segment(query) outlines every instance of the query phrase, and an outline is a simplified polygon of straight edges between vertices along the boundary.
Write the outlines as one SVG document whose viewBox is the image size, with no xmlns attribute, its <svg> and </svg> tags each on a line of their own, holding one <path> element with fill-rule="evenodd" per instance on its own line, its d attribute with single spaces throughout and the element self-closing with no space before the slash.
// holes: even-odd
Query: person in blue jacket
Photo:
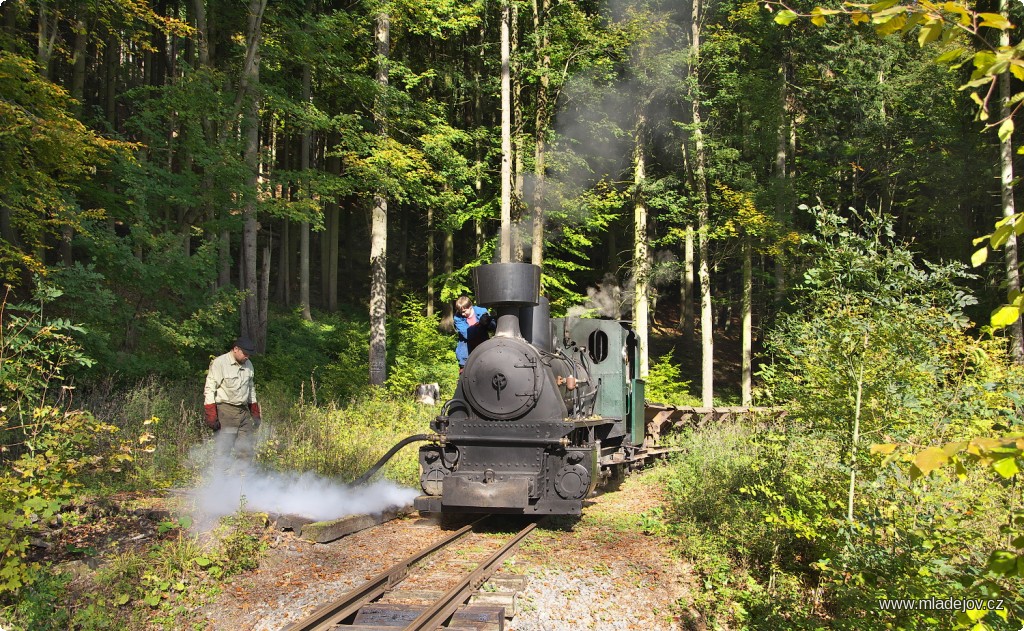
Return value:
<svg viewBox="0 0 1024 631">
<path fill-rule="evenodd" d="M 475 347 L 488 339 L 490 331 L 496 330 L 496 322 L 491 316 L 486 308 L 474 306 L 473 302 L 467 295 L 462 295 L 456 300 L 453 318 L 458 337 L 458 342 L 456 348 L 456 355 L 461 373 L 470 354 Z"/>
</svg>

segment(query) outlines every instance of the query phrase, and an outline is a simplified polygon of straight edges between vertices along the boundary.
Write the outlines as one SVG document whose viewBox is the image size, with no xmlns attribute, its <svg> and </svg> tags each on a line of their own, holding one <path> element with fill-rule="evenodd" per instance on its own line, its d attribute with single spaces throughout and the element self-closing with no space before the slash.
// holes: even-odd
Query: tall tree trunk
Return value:
<svg viewBox="0 0 1024 631">
<path fill-rule="evenodd" d="M 196 27 L 197 59 L 198 67 L 202 69 L 212 69 L 209 44 L 209 29 L 206 4 L 205 0 L 194 0 L 191 5 Z M 209 234 L 210 240 L 218 239 L 219 274 L 216 287 L 223 288 L 231 284 L 231 255 L 230 250 L 231 240 L 230 231 L 223 229 L 219 236 L 214 233 Z M 211 146 L 218 142 L 217 130 L 209 116 L 203 115 L 200 121 L 206 143 Z M 215 183 L 209 170 L 204 170 L 200 185 L 203 198 L 208 200 Z M 216 219 L 218 213 L 224 213 L 225 209 L 216 209 L 207 201 L 204 215 L 210 220 Z"/>
<path fill-rule="evenodd" d="M 84 18 L 79 17 L 75 22 L 72 57 L 72 77 L 70 93 L 72 98 L 77 101 L 76 110 L 80 115 L 83 110 L 85 103 L 85 90 L 87 58 L 88 27 Z"/>
<path fill-rule="evenodd" d="M 224 288 L 231 285 L 231 234 L 229 230 L 225 229 L 219 233 L 218 262 L 218 275 L 217 288 Z"/>
<path fill-rule="evenodd" d="M 510 216 L 513 223 L 513 261 L 523 261 L 524 255 L 525 226 L 522 218 L 523 204 L 523 133 L 521 91 L 522 83 L 520 79 L 519 64 L 517 56 L 519 43 L 519 33 L 518 4 L 511 1 L 510 30 L 510 85 L 512 100 L 512 119 L 511 126 L 514 131 L 511 135 L 513 160 L 511 177 L 512 187 Z"/>
<path fill-rule="evenodd" d="M 19 3 L 12 2 L 0 3 L 0 16 L 2 16 L 2 25 L 5 32 L 10 36 L 15 36 L 17 29 L 17 18 Z"/>
<path fill-rule="evenodd" d="M 271 247 L 269 242 L 265 242 L 263 247 L 260 277 L 258 289 L 259 293 L 258 306 L 258 316 L 257 320 L 259 328 L 264 334 L 262 350 L 265 350 L 265 333 L 267 330 L 269 318 L 269 291 L 271 259 Z"/>
<path fill-rule="evenodd" d="M 741 404 L 748 407 L 752 401 L 752 259 L 752 246 L 750 237 L 745 235 L 742 238 L 743 276 L 742 299 L 742 332 L 741 399 Z"/>
<path fill-rule="evenodd" d="M 454 272 L 454 234 L 447 230 L 444 234 L 442 268 L 443 273 L 448 277 Z M 453 304 L 451 300 L 442 302 L 442 315 L 441 320 L 442 330 L 450 333 L 454 333 L 453 314 Z"/>
<path fill-rule="evenodd" d="M 300 299 L 303 320 L 312 321 L 310 302 L 310 227 L 308 219 L 300 223 Z M 307 126 L 303 129 L 300 146 L 300 182 L 307 183 L 303 195 L 310 195 L 308 182 L 311 177 L 309 171 L 310 165 L 311 129 Z M 309 104 L 311 91 L 311 66 L 307 63 L 303 65 L 302 78 L 302 100 L 304 106 Z"/>
<path fill-rule="evenodd" d="M 691 39 L 691 57 L 689 70 L 691 91 L 690 96 L 691 107 L 693 156 L 690 161 L 692 172 L 692 184 L 698 207 L 698 245 L 699 267 L 698 276 L 700 285 L 701 305 L 702 387 L 702 406 L 709 407 L 713 405 L 713 349 L 714 351 L 709 256 L 709 232 L 710 228 L 709 207 L 705 168 L 706 160 L 700 109 L 701 102 L 700 97 L 699 75 L 701 0 L 692 0 L 690 31 Z"/>
<path fill-rule="evenodd" d="M 326 307 L 331 313 L 338 310 L 338 291 L 339 237 L 341 217 L 340 200 L 336 197 L 332 197 L 326 208 L 326 228 L 322 242 L 322 248 L 326 251 L 323 273 L 323 284 Z M 339 156 L 327 157 L 325 167 L 330 177 L 340 175 L 341 169 L 341 160 Z M 340 137 L 336 132 L 332 132 L 328 140 L 329 146 L 333 146 L 340 142 Z"/>
<path fill-rule="evenodd" d="M 291 240 L 291 222 L 286 218 L 282 220 L 278 246 L 279 256 L 276 294 L 276 298 L 279 304 L 285 307 L 290 307 L 290 281 L 292 273 L 290 267 L 291 258 L 289 252 Z"/>
<path fill-rule="evenodd" d="M 472 69 L 474 92 L 474 124 L 479 128 L 487 123 L 482 101 L 483 97 L 482 77 L 485 61 L 487 33 L 486 22 L 482 20 L 478 32 L 478 54 Z M 482 138 L 478 134 L 475 143 L 476 173 L 474 185 L 477 200 L 481 200 L 483 193 L 483 180 L 484 164 L 486 152 Z M 483 219 L 479 217 L 473 221 L 474 239 L 474 257 L 479 257 L 483 249 L 485 237 L 483 227 Z"/>
<path fill-rule="evenodd" d="M 51 78 L 50 64 L 56 43 L 56 39 L 59 32 L 59 26 L 58 13 L 52 9 L 47 0 L 38 0 L 37 27 L 37 62 L 42 70 L 43 76 L 47 78 Z"/>
<path fill-rule="evenodd" d="M 249 171 L 248 181 L 249 189 L 243 208 L 243 250 L 244 272 L 241 282 L 247 293 L 242 310 L 241 332 L 253 341 L 257 351 L 264 352 L 266 343 L 265 321 L 261 322 L 259 282 L 257 275 L 257 205 L 260 182 L 259 159 L 259 100 L 256 93 L 259 82 L 259 50 L 262 20 L 267 0 L 250 0 L 247 32 L 247 53 L 236 101 L 237 109 L 241 109 L 243 103 L 248 101 L 243 120 L 243 133 L 245 138 L 244 161 Z"/>
<path fill-rule="evenodd" d="M 680 327 L 685 341 L 689 343 L 694 340 L 695 327 L 694 308 L 694 231 L 693 225 L 687 225 L 685 229 L 684 246 L 684 266 L 681 277 L 681 289 L 680 294 L 681 306 Z"/>
<path fill-rule="evenodd" d="M 357 232 L 360 227 L 356 210 L 351 201 L 341 207 L 342 219 L 345 223 L 346 228 L 339 239 L 339 251 L 344 254 L 342 266 L 344 273 L 339 275 L 339 291 L 348 296 L 354 295 L 356 286 L 355 271 L 356 258 L 355 247 L 357 240 Z"/>
<path fill-rule="evenodd" d="M 500 34 L 501 74 L 500 73 L 501 88 L 501 187 L 500 210 L 501 214 L 500 225 L 500 262 L 511 262 L 512 245 L 511 240 L 511 175 L 512 160 L 511 149 L 511 114 L 510 41 L 510 23 L 511 15 L 510 0 L 502 0 Z"/>
<path fill-rule="evenodd" d="M 371 385 L 382 385 L 386 379 L 386 307 L 387 295 L 386 272 L 388 202 L 381 192 L 374 196 L 371 224 L 370 269 L 370 319 L 369 380 Z M 377 15 L 375 32 L 377 55 L 377 80 L 380 91 L 375 110 L 379 131 L 382 137 L 387 135 L 386 91 L 388 87 L 389 75 L 388 63 L 390 51 L 390 15 L 386 10 Z"/>
<path fill-rule="evenodd" d="M 1013 189 L 1014 170 L 1013 165 L 1013 147 L 1012 134 L 1000 141 L 1001 187 L 1002 217 L 1009 217 L 1015 215 L 1015 203 Z M 1018 264 L 1017 238 L 1012 230 L 1004 248 L 1008 292 L 1013 294 L 1020 292 L 1020 282 Z M 1019 317 L 1011 326 L 1011 350 L 1015 363 L 1024 363 L 1024 338 L 1021 321 Z M 1009 101 L 1013 93 L 1011 86 L 1011 77 L 1009 69 L 999 76 L 1000 97 L 1002 105 L 1001 116 L 1006 119 L 1012 115 L 1012 108 Z M 1000 46 L 1010 47 L 1010 36 L 1008 30 L 1001 30 L 999 36 Z M 1009 0 L 1000 0 L 1000 12 L 1005 17 L 1009 18 Z"/>
<path fill-rule="evenodd" d="M 120 41 L 115 33 L 108 32 L 106 39 L 103 58 L 104 78 L 102 89 L 102 101 L 106 120 L 111 129 L 117 130 L 118 126 L 117 105 L 117 96 L 119 88 L 119 71 Z"/>
<path fill-rule="evenodd" d="M 643 193 L 646 176 L 646 168 L 644 144 L 645 119 L 642 113 L 636 123 L 634 154 L 634 254 L 633 259 L 634 281 L 633 312 L 633 326 L 638 340 L 639 372 L 640 378 L 646 378 L 649 372 L 648 329 L 649 316 L 648 305 L 648 285 L 650 277 L 650 260 L 648 254 L 648 242 L 647 227 L 648 211 Z"/>
<path fill-rule="evenodd" d="M 429 318 L 433 316 L 435 305 L 435 266 L 434 262 L 435 254 L 434 211 L 432 204 L 428 204 L 427 213 L 426 276 L 426 316 Z"/>
<path fill-rule="evenodd" d="M 775 220 L 786 226 L 791 201 L 788 162 L 792 120 L 790 113 L 790 100 L 788 87 L 790 66 L 788 61 L 783 61 L 779 68 L 780 82 L 779 101 L 780 120 L 777 132 L 776 154 L 773 172 L 775 189 Z M 781 307 L 785 291 L 785 255 L 780 252 L 775 257 L 774 265 L 775 283 L 773 298 L 776 308 Z"/>
<path fill-rule="evenodd" d="M 86 67 L 87 26 L 84 19 L 79 18 L 75 20 L 72 56 L 72 75 L 70 96 L 77 102 L 74 108 L 80 118 L 85 106 L 84 94 Z M 69 225 L 62 225 L 61 230 L 61 236 L 59 249 L 61 262 L 67 267 L 72 266 L 72 242 L 75 230 Z"/>
<path fill-rule="evenodd" d="M 534 171 L 535 179 L 533 197 L 531 262 L 538 266 L 543 266 L 544 230 L 544 211 L 546 180 L 545 166 L 546 130 L 548 120 L 549 74 L 551 59 L 548 49 L 549 39 L 546 22 L 547 13 L 550 8 L 550 0 L 533 0 L 534 31 L 538 34 L 539 80 L 535 117 L 535 144 Z"/>
</svg>

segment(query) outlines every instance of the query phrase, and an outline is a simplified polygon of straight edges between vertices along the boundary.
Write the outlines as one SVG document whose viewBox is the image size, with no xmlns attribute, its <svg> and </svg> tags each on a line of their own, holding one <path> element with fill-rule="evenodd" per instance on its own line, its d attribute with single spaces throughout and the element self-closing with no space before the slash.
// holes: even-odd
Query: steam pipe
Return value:
<svg viewBox="0 0 1024 631">
<path fill-rule="evenodd" d="M 409 443 L 432 440 L 439 440 L 440 436 L 436 434 L 419 434 L 407 437 L 395 445 L 383 456 L 365 473 L 352 483 L 352 486 L 358 486 L 365 483 L 389 460 L 401 449 Z"/>
</svg>

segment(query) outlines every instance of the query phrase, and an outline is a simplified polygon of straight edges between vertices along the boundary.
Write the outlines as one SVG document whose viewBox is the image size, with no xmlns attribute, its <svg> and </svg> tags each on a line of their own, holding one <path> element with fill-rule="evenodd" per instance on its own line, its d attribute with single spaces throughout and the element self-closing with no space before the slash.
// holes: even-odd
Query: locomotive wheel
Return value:
<svg viewBox="0 0 1024 631">
<path fill-rule="evenodd" d="M 567 465 L 561 468 L 556 475 L 554 485 L 556 493 L 564 499 L 582 499 L 586 494 L 590 484 L 590 475 L 587 469 L 581 465 L 576 464 L 574 465 Z"/>
</svg>

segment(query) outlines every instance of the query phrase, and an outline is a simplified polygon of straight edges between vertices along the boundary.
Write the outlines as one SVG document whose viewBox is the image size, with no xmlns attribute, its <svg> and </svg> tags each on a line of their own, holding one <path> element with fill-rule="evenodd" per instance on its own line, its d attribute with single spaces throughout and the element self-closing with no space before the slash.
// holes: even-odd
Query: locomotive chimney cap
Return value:
<svg viewBox="0 0 1024 631">
<path fill-rule="evenodd" d="M 499 263 L 478 266 L 472 270 L 478 304 L 487 307 L 506 305 L 538 305 L 540 298 L 540 267 L 527 263 Z"/>
</svg>

